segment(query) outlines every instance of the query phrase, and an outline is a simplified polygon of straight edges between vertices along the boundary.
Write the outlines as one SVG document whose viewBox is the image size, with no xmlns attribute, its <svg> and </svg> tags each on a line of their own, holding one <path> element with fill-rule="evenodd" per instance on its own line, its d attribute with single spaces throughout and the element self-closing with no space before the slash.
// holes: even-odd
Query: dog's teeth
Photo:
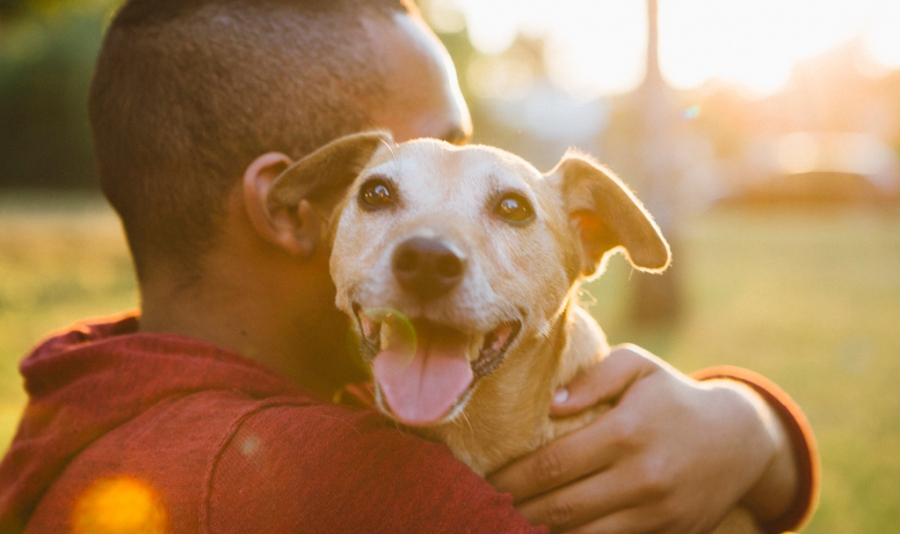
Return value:
<svg viewBox="0 0 900 534">
<path fill-rule="evenodd" d="M 375 322 L 373 321 L 365 315 L 361 313 L 360 318 L 360 323 L 365 337 L 371 337 L 375 329 Z"/>
<path fill-rule="evenodd" d="M 490 348 L 495 351 L 499 350 L 503 348 L 512 332 L 512 328 L 509 324 L 505 324 L 498 328 L 494 333 L 494 339 L 492 343 Z"/>
<path fill-rule="evenodd" d="M 380 331 L 380 345 L 382 348 L 386 348 L 390 346 L 390 341 L 393 330 L 392 326 L 391 321 L 386 319 L 382 323 Z"/>
<path fill-rule="evenodd" d="M 480 356 L 486 341 L 486 336 L 472 335 L 470 338 L 470 342 L 469 357 L 470 361 L 477 360 Z"/>
</svg>

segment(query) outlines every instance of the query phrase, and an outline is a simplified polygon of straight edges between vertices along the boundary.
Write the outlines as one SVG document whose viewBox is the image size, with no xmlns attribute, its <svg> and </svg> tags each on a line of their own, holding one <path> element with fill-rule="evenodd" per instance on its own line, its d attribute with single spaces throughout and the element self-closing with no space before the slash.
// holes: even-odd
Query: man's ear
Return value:
<svg viewBox="0 0 900 534">
<path fill-rule="evenodd" d="M 334 208 L 377 149 L 381 146 L 394 144 L 389 133 L 377 131 L 354 134 L 336 139 L 297 162 L 280 153 L 267 153 L 254 160 L 246 169 L 243 180 L 244 201 L 250 221 L 261 236 L 292 254 L 304 257 L 311 255 L 321 238 L 323 223 L 329 219 Z"/>
<path fill-rule="evenodd" d="M 631 264 L 637 269 L 648 272 L 662 272 L 670 263 L 670 249 L 651 216 L 628 188 L 611 172 L 582 155 L 570 152 L 566 154 L 556 167 L 547 174 L 547 180 L 561 192 L 572 227 L 581 245 L 582 275 L 587 277 L 601 273 L 608 257 L 617 250 L 623 251 Z"/>
</svg>

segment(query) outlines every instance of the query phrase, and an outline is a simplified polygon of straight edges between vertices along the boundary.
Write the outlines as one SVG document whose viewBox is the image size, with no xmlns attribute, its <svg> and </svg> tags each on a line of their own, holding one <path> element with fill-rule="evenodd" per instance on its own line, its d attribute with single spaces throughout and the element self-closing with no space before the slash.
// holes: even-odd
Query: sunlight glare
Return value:
<svg viewBox="0 0 900 534">
<path fill-rule="evenodd" d="M 89 486 L 79 498 L 72 511 L 72 533 L 77 534 L 162 534 L 168 531 L 167 515 L 160 496 L 153 488 L 141 481 L 128 476 L 99 479 Z"/>
<path fill-rule="evenodd" d="M 659 0 L 660 62 L 664 76 L 671 85 L 681 89 L 693 88 L 713 79 L 742 86 L 756 96 L 765 96 L 782 88 L 798 62 L 852 39 L 862 37 L 874 62 L 885 68 L 900 68 L 900 0 L 883 0 Z M 636 88 L 643 77 L 646 48 L 646 2 L 639 0 L 559 0 L 552 3 L 546 0 L 439 0 L 445 2 L 456 2 L 465 14 L 474 46 L 484 53 L 495 54 L 502 52 L 512 43 L 518 30 L 546 38 L 549 75 L 556 84 L 570 92 L 588 97 L 625 92 Z"/>
<path fill-rule="evenodd" d="M 553 19 L 554 27 L 559 29 L 551 34 L 547 52 L 549 75 L 556 84 L 567 89 L 574 94 L 587 99 L 602 95 L 623 93 L 635 89 L 641 82 L 645 73 L 644 57 L 646 53 L 647 30 L 645 22 L 647 15 L 645 3 L 632 0 L 611 0 L 600 2 L 593 0 L 569 0 L 566 4 L 569 9 L 560 11 Z"/>
<path fill-rule="evenodd" d="M 646 50 L 646 4 L 632 0 L 561 0 L 551 4 L 545 0 L 456 0 L 465 13 L 471 40 L 476 49 L 485 54 L 499 54 L 511 44 L 519 31 L 531 36 L 541 36 L 546 40 L 549 77 L 559 86 L 575 94 L 590 98 L 601 94 L 620 93 L 634 89 L 640 83 L 644 73 L 643 57 Z"/>
<path fill-rule="evenodd" d="M 499 54 L 509 47 L 515 38 L 524 20 L 508 15 L 524 8 L 516 5 L 519 3 L 514 0 L 499 0 L 488 2 L 460 0 L 460 6 L 465 10 L 470 39 L 474 47 L 484 54 Z"/>
<path fill-rule="evenodd" d="M 821 52 L 829 47 L 858 33 L 865 10 L 856 10 L 852 4 L 844 2 L 822 2 L 815 0 L 738 0 L 726 2 L 719 0 L 681 0 L 674 2 L 663 0 L 660 4 L 660 51 L 663 74 L 672 85 L 679 88 L 693 88 L 713 78 L 741 85 L 760 96 L 775 92 L 786 83 L 796 62 Z"/>
<path fill-rule="evenodd" d="M 878 16 L 871 18 L 866 29 L 865 42 L 872 59 L 880 66 L 887 69 L 900 69 L 900 2 L 886 2 L 880 7 Z"/>
</svg>

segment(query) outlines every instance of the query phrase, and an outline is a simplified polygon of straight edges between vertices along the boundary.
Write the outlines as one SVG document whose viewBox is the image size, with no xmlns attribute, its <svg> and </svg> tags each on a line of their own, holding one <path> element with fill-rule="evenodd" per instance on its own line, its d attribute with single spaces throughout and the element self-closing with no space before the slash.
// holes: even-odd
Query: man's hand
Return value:
<svg viewBox="0 0 900 534">
<path fill-rule="evenodd" d="M 513 493 L 518 508 L 535 524 L 548 524 L 554 532 L 706 532 L 713 529 L 741 499 L 759 519 L 772 519 L 785 512 L 793 500 L 798 481 L 790 447 L 780 422 L 767 405 L 748 387 L 729 381 L 696 382 L 636 346 L 623 346 L 572 382 L 565 392 L 558 392 L 551 416 L 568 416 L 600 403 L 612 403 L 612 408 L 587 426 L 564 437 L 490 475 L 487 479 L 500 491 Z"/>
</svg>

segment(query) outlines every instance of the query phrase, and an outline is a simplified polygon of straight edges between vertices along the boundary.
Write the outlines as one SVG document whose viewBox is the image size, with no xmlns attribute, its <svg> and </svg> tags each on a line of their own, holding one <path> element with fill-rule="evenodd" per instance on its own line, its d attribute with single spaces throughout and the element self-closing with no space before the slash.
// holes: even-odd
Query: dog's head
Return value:
<svg viewBox="0 0 900 534">
<path fill-rule="evenodd" d="M 270 205 L 290 209 L 305 199 L 328 220 L 323 239 L 332 246 L 331 271 L 337 290 L 337 306 L 356 320 L 364 356 L 371 364 L 381 409 L 409 425 L 430 425 L 451 419 L 461 412 L 480 381 L 514 353 L 518 344 L 547 335 L 579 279 L 599 274 L 612 251 L 622 250 L 637 269 L 659 272 L 669 264 L 669 249 L 654 222 L 636 199 L 617 178 L 585 157 L 569 153 L 545 176 L 519 157 L 494 148 L 481 146 L 456 147 L 437 140 L 417 140 L 397 145 L 385 133 L 373 132 L 340 138 L 292 166 L 272 185 Z"/>
</svg>

